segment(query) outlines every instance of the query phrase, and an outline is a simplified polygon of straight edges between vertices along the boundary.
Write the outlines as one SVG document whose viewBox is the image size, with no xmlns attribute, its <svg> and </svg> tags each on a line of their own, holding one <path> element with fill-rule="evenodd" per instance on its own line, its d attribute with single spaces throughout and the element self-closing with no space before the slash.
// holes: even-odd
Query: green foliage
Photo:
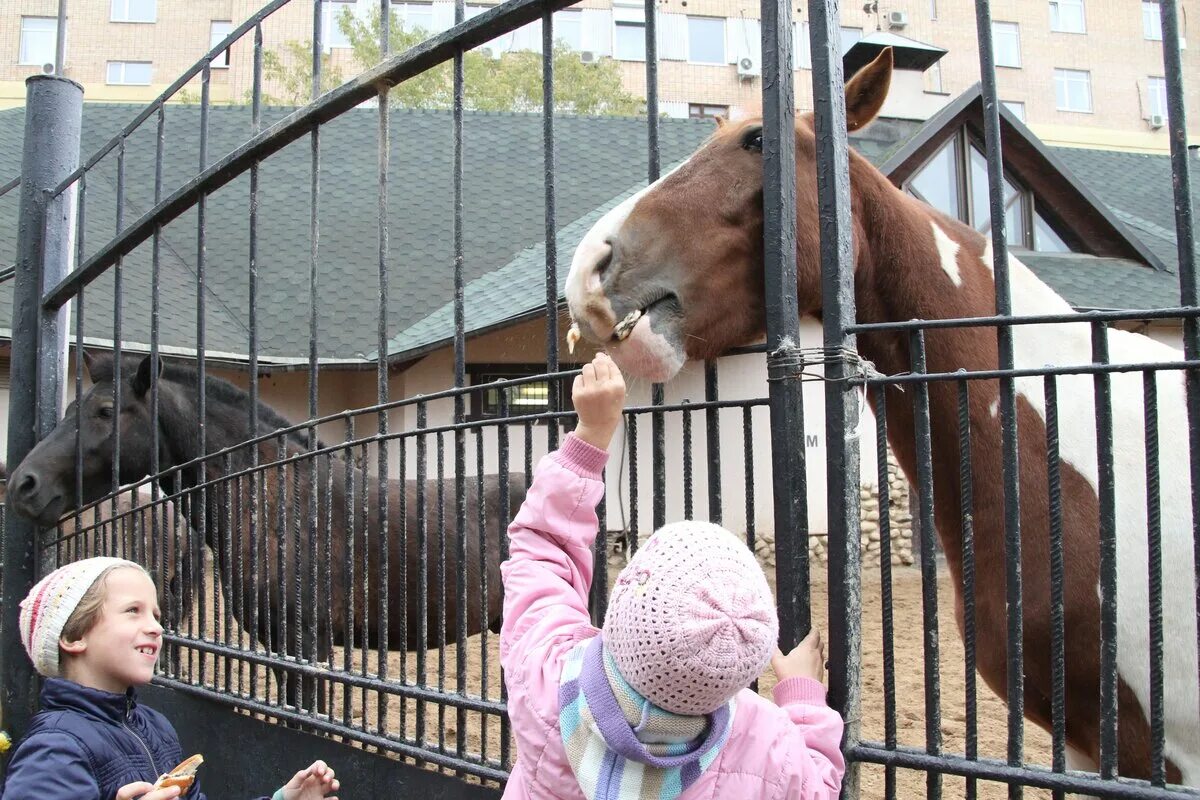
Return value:
<svg viewBox="0 0 1200 800">
<path fill-rule="evenodd" d="M 289 40 L 283 43 L 281 52 L 264 49 L 262 54 L 264 86 L 262 103 L 274 105 L 305 105 L 312 99 L 313 72 L 312 67 L 312 41 Z M 341 70 L 333 64 L 330 54 L 321 54 L 321 90 L 322 94 L 342 84 L 344 80 Z M 252 101 L 248 93 L 247 102 Z"/>
</svg>

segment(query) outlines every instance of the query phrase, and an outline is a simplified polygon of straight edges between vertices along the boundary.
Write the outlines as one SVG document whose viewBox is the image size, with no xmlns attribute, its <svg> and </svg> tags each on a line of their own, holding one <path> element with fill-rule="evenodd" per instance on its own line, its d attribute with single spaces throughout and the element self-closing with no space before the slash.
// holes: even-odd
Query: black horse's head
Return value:
<svg viewBox="0 0 1200 800">
<path fill-rule="evenodd" d="M 90 356 L 85 352 L 84 357 L 93 385 L 84 395 L 70 405 L 54 430 L 33 449 L 12 472 L 8 485 L 8 503 L 19 513 L 45 526 L 54 525 L 66 513 L 77 510 L 76 444 L 77 434 L 82 452 L 82 501 L 85 505 L 111 492 L 115 432 L 119 430 L 119 483 L 126 484 L 147 476 L 150 472 L 153 437 L 149 390 L 153 377 L 150 357 L 122 359 L 120 409 L 114 406 L 114 361 L 109 356 Z"/>
</svg>

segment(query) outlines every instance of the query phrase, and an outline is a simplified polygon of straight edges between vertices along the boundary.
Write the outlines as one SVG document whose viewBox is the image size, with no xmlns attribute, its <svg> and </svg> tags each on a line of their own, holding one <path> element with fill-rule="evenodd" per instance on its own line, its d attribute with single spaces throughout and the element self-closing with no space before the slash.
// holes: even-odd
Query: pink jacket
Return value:
<svg viewBox="0 0 1200 800">
<path fill-rule="evenodd" d="M 505 592 L 504 617 L 500 647 L 509 696 L 508 707 L 517 746 L 517 758 L 503 797 L 545 800 L 579 800 L 583 797 L 565 752 L 559 730 L 558 689 L 563 660 L 573 646 L 600 633 L 590 622 L 587 601 L 593 575 L 592 546 L 599 526 L 595 508 L 605 492 L 601 476 L 608 454 L 569 434 L 560 450 L 542 459 L 522 507 L 509 528 L 510 558 L 501 566 Z M 836 799 L 845 765 L 839 748 L 843 727 L 841 717 L 826 705 L 824 686 L 808 678 L 793 678 L 780 682 L 774 689 L 775 704 L 747 689 L 738 694 L 732 732 L 718 759 L 679 799 L 711 798 L 722 800 L 754 800 L 758 798 Z"/>
</svg>

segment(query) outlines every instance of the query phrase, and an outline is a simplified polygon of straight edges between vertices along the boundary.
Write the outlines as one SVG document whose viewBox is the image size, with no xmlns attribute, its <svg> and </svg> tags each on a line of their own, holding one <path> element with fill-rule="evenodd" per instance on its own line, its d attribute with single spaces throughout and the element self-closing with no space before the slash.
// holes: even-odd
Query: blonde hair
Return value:
<svg viewBox="0 0 1200 800">
<path fill-rule="evenodd" d="M 103 570 L 84 594 L 65 624 L 60 635 L 60 641 L 74 642 L 83 638 L 98 622 L 108 594 L 106 584 L 107 578 L 112 572 L 122 569 L 139 569 L 153 582 L 152 576 L 140 565 L 125 563 L 110 566 Z"/>
</svg>

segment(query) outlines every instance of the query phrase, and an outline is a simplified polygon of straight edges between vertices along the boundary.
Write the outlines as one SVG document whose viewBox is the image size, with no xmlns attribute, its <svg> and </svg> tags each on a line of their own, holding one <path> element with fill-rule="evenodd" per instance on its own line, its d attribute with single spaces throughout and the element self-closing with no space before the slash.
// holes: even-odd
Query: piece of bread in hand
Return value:
<svg viewBox="0 0 1200 800">
<path fill-rule="evenodd" d="M 197 770 L 203 762 L 203 755 L 197 754 L 186 759 L 169 772 L 159 777 L 153 786 L 154 790 L 171 787 L 179 787 L 181 796 L 187 792 L 194 782 Z"/>
</svg>

